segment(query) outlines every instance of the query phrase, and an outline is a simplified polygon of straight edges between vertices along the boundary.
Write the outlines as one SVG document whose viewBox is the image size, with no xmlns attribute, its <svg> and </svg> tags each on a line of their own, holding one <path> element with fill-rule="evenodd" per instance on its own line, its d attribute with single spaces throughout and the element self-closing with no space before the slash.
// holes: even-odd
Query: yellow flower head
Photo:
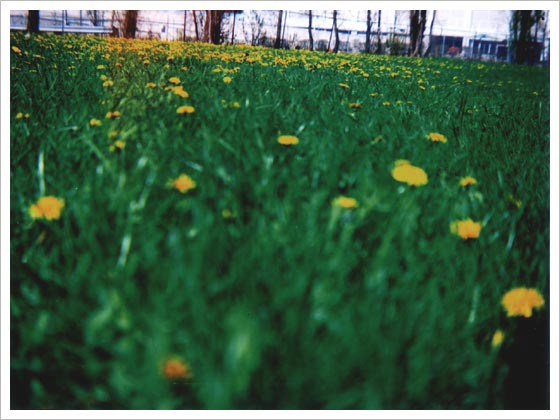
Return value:
<svg viewBox="0 0 560 420">
<path fill-rule="evenodd" d="M 384 101 L 382 104 L 385 106 L 389 106 L 392 104 L 388 101 Z"/>
<path fill-rule="evenodd" d="M 165 361 L 163 368 L 163 374 L 167 380 L 171 380 L 188 379 L 192 378 L 192 371 L 190 365 L 181 359 L 177 357 L 171 357 Z"/>
<path fill-rule="evenodd" d="M 497 329 L 494 333 L 492 337 L 491 344 L 493 348 L 497 348 L 498 347 L 503 343 L 505 336 L 504 332 L 501 329 Z"/>
<path fill-rule="evenodd" d="M 46 196 L 40 198 L 36 203 L 31 205 L 28 210 L 30 216 L 34 219 L 41 219 L 43 218 L 48 220 L 59 219 L 61 214 L 62 209 L 64 208 L 65 204 L 64 200 L 58 198 L 53 196 Z"/>
<path fill-rule="evenodd" d="M 97 68 L 97 70 L 102 70 L 106 67 L 103 65 L 98 65 Z"/>
<path fill-rule="evenodd" d="M 23 114 L 22 112 L 18 112 L 15 117 L 16 119 L 20 119 L 23 118 Z"/>
<path fill-rule="evenodd" d="M 434 142 L 438 142 L 445 143 L 447 142 L 447 138 L 443 135 L 439 133 L 429 133 L 426 138 Z"/>
<path fill-rule="evenodd" d="M 359 109 L 361 106 L 361 104 L 356 102 L 357 103 L 351 103 L 350 102 L 349 107 L 355 109 Z"/>
<path fill-rule="evenodd" d="M 175 84 L 177 85 L 181 83 L 180 79 L 177 77 L 171 77 L 169 80 L 170 83 Z"/>
<path fill-rule="evenodd" d="M 348 89 L 351 87 L 347 84 L 343 83 L 339 83 L 339 86 L 344 89 Z"/>
<path fill-rule="evenodd" d="M 145 86 L 147 88 L 155 88 L 157 85 L 156 84 L 152 82 L 148 82 Z"/>
<path fill-rule="evenodd" d="M 112 152 L 116 150 L 122 150 L 125 148 L 126 144 L 125 142 L 121 140 L 117 140 L 109 147 L 110 151 Z"/>
<path fill-rule="evenodd" d="M 171 182 L 171 186 L 179 191 L 179 192 L 184 193 L 196 187 L 196 182 L 186 174 L 181 174 L 181 175 Z"/>
<path fill-rule="evenodd" d="M 113 119 L 117 118 L 121 116 L 121 113 L 119 111 L 115 111 L 113 112 L 109 111 L 108 113 L 107 111 L 106 118 L 109 119 Z"/>
<path fill-rule="evenodd" d="M 17 47 L 16 46 L 12 46 L 11 48 L 13 52 L 15 52 L 17 54 L 21 54 L 21 50 Z"/>
<path fill-rule="evenodd" d="M 470 185 L 475 185 L 477 184 L 477 180 L 471 176 L 466 176 L 468 177 L 463 177 L 460 181 L 460 185 L 464 187 L 466 187 Z"/>
<path fill-rule="evenodd" d="M 278 137 L 277 142 L 283 145 L 288 146 L 295 145 L 299 143 L 299 139 L 295 136 L 291 135 L 282 135 Z"/>
<path fill-rule="evenodd" d="M 184 91 L 184 89 L 182 86 L 179 86 L 171 88 L 171 91 L 175 94 L 183 98 L 188 98 L 189 96 L 188 92 Z"/>
<path fill-rule="evenodd" d="M 110 80 L 108 80 L 103 83 L 103 87 L 108 87 L 113 86 L 114 82 Z"/>
<path fill-rule="evenodd" d="M 459 236 L 465 240 L 470 239 L 475 239 L 479 237 L 482 228 L 482 224 L 478 222 L 474 222 L 472 219 L 468 218 L 469 219 L 455 221 L 450 224 L 450 229 L 451 233 Z"/>
<path fill-rule="evenodd" d="M 232 78 L 227 76 L 223 78 L 223 82 L 227 84 L 231 83 L 232 82 Z"/>
<path fill-rule="evenodd" d="M 507 312 L 507 317 L 521 316 L 528 318 L 532 316 L 532 310 L 541 308 L 545 304 L 544 299 L 540 292 L 534 289 L 530 289 L 521 287 L 520 288 L 516 288 L 509 291 L 502 297 L 502 305 Z"/>
<path fill-rule="evenodd" d="M 333 200 L 332 205 L 338 207 L 346 208 L 348 209 L 353 208 L 357 208 L 358 207 L 358 203 L 356 199 L 349 197 L 344 196 L 340 196 Z"/>
<path fill-rule="evenodd" d="M 195 108 L 192 106 L 188 105 L 184 105 L 177 108 L 176 112 L 178 113 L 176 114 L 190 114 L 195 112 Z"/>
<path fill-rule="evenodd" d="M 392 171 L 392 176 L 395 180 L 415 186 L 422 186 L 428 184 L 428 177 L 425 171 L 421 168 L 412 165 L 406 160 L 397 160 L 394 164 Z"/>
<path fill-rule="evenodd" d="M 89 125 L 93 127 L 94 126 L 101 126 L 102 124 L 102 122 L 98 119 L 93 118 L 89 120 Z"/>
</svg>

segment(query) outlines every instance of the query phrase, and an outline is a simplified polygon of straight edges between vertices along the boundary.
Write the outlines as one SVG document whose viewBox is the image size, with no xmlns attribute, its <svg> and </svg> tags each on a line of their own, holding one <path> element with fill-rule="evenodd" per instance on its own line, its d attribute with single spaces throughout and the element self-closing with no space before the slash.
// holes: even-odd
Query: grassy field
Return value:
<svg viewBox="0 0 560 420">
<path fill-rule="evenodd" d="M 27 37 L 11 34 L 11 408 L 56 409 L 486 409 L 548 408 L 549 170 L 549 69 L 454 60 L 318 53 L 244 47 L 47 35 Z"/>
</svg>

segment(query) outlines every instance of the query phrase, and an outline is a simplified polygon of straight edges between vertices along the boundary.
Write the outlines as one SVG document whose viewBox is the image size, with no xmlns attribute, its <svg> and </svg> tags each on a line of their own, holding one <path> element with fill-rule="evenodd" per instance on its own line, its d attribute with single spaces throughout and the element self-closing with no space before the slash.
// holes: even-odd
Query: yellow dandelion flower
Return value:
<svg viewBox="0 0 560 420">
<path fill-rule="evenodd" d="M 102 124 L 102 122 L 98 119 L 92 118 L 91 120 L 90 118 L 89 125 L 92 127 L 97 126 L 101 126 Z"/>
<path fill-rule="evenodd" d="M 121 116 L 121 113 L 118 111 L 112 111 L 114 112 L 108 111 L 105 117 L 108 119 L 113 119 L 117 118 Z"/>
<path fill-rule="evenodd" d="M 475 185 L 477 184 L 477 180 L 473 177 L 471 176 L 462 177 L 459 183 L 461 186 L 466 187 L 470 185 Z"/>
<path fill-rule="evenodd" d="M 237 101 L 233 101 L 231 104 L 232 107 L 235 108 L 240 108 L 240 103 Z"/>
<path fill-rule="evenodd" d="M 179 192 L 184 193 L 196 187 L 196 182 L 186 174 L 181 174 L 180 176 L 175 179 L 171 182 L 171 187 L 177 189 Z"/>
<path fill-rule="evenodd" d="M 357 103 L 351 103 L 350 102 L 349 107 L 355 109 L 359 109 L 361 106 L 361 104 L 356 102 Z"/>
<path fill-rule="evenodd" d="M 455 221 L 450 224 L 450 229 L 451 233 L 461 237 L 465 240 L 470 239 L 475 239 L 479 237 L 482 226 L 481 222 L 475 222 L 469 218 L 468 219 L 460 220 Z"/>
<path fill-rule="evenodd" d="M 351 87 L 347 84 L 343 83 L 339 83 L 339 86 L 344 89 L 348 89 Z"/>
<path fill-rule="evenodd" d="M 157 85 L 156 84 L 152 82 L 148 82 L 145 86 L 147 88 L 156 88 Z"/>
<path fill-rule="evenodd" d="M 520 287 L 508 291 L 502 298 L 501 302 L 503 307 L 507 312 L 507 317 L 521 316 L 528 318 L 532 316 L 532 309 L 538 309 L 544 306 L 545 302 L 543 297 L 540 292 L 535 289 L 531 289 Z"/>
<path fill-rule="evenodd" d="M 384 106 L 389 106 L 392 104 L 388 101 L 386 101 L 382 103 Z"/>
<path fill-rule="evenodd" d="M 433 133 L 430 133 L 425 137 L 429 140 L 436 142 L 446 143 L 447 142 L 447 138 L 443 135 L 439 133 L 431 132 Z"/>
<path fill-rule="evenodd" d="M 189 69 L 186 67 L 181 67 L 181 71 L 186 71 Z"/>
<path fill-rule="evenodd" d="M 108 87 L 113 86 L 114 82 L 110 80 L 108 80 L 103 83 L 103 87 Z"/>
<path fill-rule="evenodd" d="M 101 70 L 105 69 L 105 66 L 103 65 L 98 65 L 97 68 L 97 70 Z"/>
<path fill-rule="evenodd" d="M 428 177 L 426 173 L 422 168 L 412 165 L 406 160 L 397 160 L 394 164 L 392 171 L 392 177 L 396 180 L 400 182 L 406 183 L 413 186 L 422 186 L 428 184 Z"/>
<path fill-rule="evenodd" d="M 171 77 L 170 79 L 169 77 L 169 82 L 173 84 L 177 85 L 181 83 L 180 79 L 177 77 Z"/>
<path fill-rule="evenodd" d="M 427 90 L 426 89 L 424 86 L 420 85 L 419 84 L 419 89 L 423 91 Z"/>
<path fill-rule="evenodd" d="M 183 98 L 188 98 L 189 96 L 188 92 L 184 91 L 184 89 L 182 86 L 179 86 L 171 88 L 171 91 L 175 94 Z"/>
<path fill-rule="evenodd" d="M 232 78 L 227 76 L 223 78 L 223 82 L 227 84 L 231 83 L 232 82 Z"/>
<path fill-rule="evenodd" d="M 145 65 L 149 65 L 150 63 L 150 61 L 148 60 L 144 60 L 143 63 Z"/>
<path fill-rule="evenodd" d="M 465 81 L 469 84 L 473 83 L 472 82 L 472 80 L 468 79 Z"/>
<path fill-rule="evenodd" d="M 177 108 L 176 112 L 178 113 L 176 114 L 190 114 L 195 112 L 195 108 L 192 106 L 188 105 L 184 105 Z"/>
<path fill-rule="evenodd" d="M 22 112 L 18 112 L 15 117 L 16 119 L 20 119 L 23 118 L 23 114 Z"/>
<path fill-rule="evenodd" d="M 125 148 L 126 144 L 125 142 L 121 140 L 117 140 L 110 146 L 109 150 L 112 152 L 116 150 L 122 150 Z"/>
<path fill-rule="evenodd" d="M 105 81 L 109 78 L 105 75 L 101 75 L 100 78 L 102 81 Z"/>
<path fill-rule="evenodd" d="M 278 137 L 277 142 L 283 145 L 288 146 L 295 145 L 299 143 L 299 139 L 295 136 L 291 135 L 282 135 Z"/>
<path fill-rule="evenodd" d="M 336 207 L 340 207 L 349 209 L 358 207 L 358 203 L 356 199 L 349 197 L 344 196 L 340 196 L 333 200 L 332 205 Z"/>
<path fill-rule="evenodd" d="M 21 54 L 21 50 L 17 47 L 16 46 L 12 46 L 11 48 L 13 52 L 17 54 Z"/>
<path fill-rule="evenodd" d="M 165 361 L 162 372 L 165 378 L 169 380 L 189 379 L 193 376 L 191 368 L 189 364 L 185 362 L 181 359 L 177 357 L 171 357 Z"/>
<path fill-rule="evenodd" d="M 24 118 L 27 119 L 29 119 L 30 115 L 31 114 L 27 113 L 25 115 L 24 113 Z"/>
<path fill-rule="evenodd" d="M 122 68 L 123 64 L 122 66 L 122 63 L 118 62 L 115 64 L 115 67 L 120 68 Z"/>
<path fill-rule="evenodd" d="M 374 97 L 378 96 L 380 94 L 373 92 L 375 93 L 370 93 L 369 96 Z"/>
<path fill-rule="evenodd" d="M 40 198 L 36 203 L 31 205 L 28 210 L 30 216 L 34 219 L 41 219 L 43 218 L 47 220 L 60 219 L 61 212 L 65 205 L 64 199 L 60 199 L 54 196 L 46 196 Z"/>
<path fill-rule="evenodd" d="M 493 348 L 498 348 L 503 342 L 505 338 L 505 334 L 504 333 L 501 329 L 497 329 L 494 333 L 492 337 L 491 344 Z"/>
</svg>

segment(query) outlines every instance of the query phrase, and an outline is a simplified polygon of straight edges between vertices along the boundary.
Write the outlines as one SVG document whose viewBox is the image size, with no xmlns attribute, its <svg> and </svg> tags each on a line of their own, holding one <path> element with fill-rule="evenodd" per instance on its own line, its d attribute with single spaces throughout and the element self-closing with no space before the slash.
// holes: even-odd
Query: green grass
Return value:
<svg viewBox="0 0 560 420">
<path fill-rule="evenodd" d="M 548 306 L 527 319 L 506 317 L 500 297 L 514 286 L 538 288 L 548 304 L 549 264 L 549 69 L 463 61 L 281 51 L 256 48 L 41 35 L 28 38 L 12 33 L 11 71 L 11 409 L 487 409 L 548 407 Z M 415 189 L 390 177 L 394 160 L 406 159 L 428 172 L 429 184 Z M 27 209 L 42 195 L 54 195 L 66 201 L 59 221 L 32 220 Z M 189 364 L 194 375 L 191 380 L 167 380 L 160 369 L 164 360 L 176 354 Z M 479 238 L 465 241 L 450 233 L 450 222 L 469 217 L 484 224 Z M 197 187 L 183 195 L 166 184 L 183 172 L 194 179 Z M 179 77 L 190 97 L 185 100 L 164 89 L 170 77 Z M 333 208 L 331 201 L 342 194 L 357 199 L 358 209 Z M 296 134 L 300 143 L 288 148 L 276 142 L 280 134 Z M 121 152 L 109 150 L 113 129 L 127 146 Z M 500 327 L 507 337 L 500 348 L 491 348 L 491 336 Z M 425 138 L 429 132 L 443 133 L 449 142 L 434 144 Z M 466 189 L 458 185 L 460 178 L 471 174 L 479 183 Z M 186 103 L 195 107 L 194 114 L 177 115 L 176 108 Z M 106 112 L 120 110 L 121 118 L 105 119 Z M 90 127 L 92 117 L 102 120 L 102 127 Z M 102 74 L 115 83 L 103 88 Z M 44 174 L 37 168 L 42 155 Z M 225 208 L 235 217 L 222 217 Z"/>
</svg>

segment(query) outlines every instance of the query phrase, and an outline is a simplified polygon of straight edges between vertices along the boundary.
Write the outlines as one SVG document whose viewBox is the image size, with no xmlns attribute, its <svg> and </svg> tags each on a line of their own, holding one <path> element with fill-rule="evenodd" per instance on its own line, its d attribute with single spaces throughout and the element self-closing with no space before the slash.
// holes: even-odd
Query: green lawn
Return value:
<svg viewBox="0 0 560 420">
<path fill-rule="evenodd" d="M 11 41 L 11 408 L 43 409 L 461 409 L 548 408 L 549 170 L 549 69 L 454 60 L 342 54 L 54 35 L 25 36 L 14 32 Z M 546 302 L 529 317 L 508 315 L 501 303 L 503 294 L 516 287 L 535 288 Z M 393 178 L 394 161 L 404 159 L 425 171 L 429 180 L 426 185 L 410 186 Z M 65 201 L 58 218 L 33 218 L 29 209 L 43 195 Z M 465 240 L 450 231 L 452 222 L 470 218 L 481 226 L 479 237 Z M 173 181 L 185 173 L 196 185 L 184 193 L 173 187 Z M 356 199 L 356 207 L 346 208 L 332 202 L 342 196 Z M 277 141 L 280 135 L 295 135 L 300 142 L 287 147 Z M 503 344 L 492 346 L 492 337 L 498 328 L 504 335 Z M 175 357 L 179 373 L 174 376 L 164 366 Z M 446 143 L 427 140 L 428 133 L 441 133 Z M 465 188 L 458 182 L 469 175 L 478 182 Z M 193 113 L 176 113 L 184 105 L 195 107 Z M 188 96 L 170 88 L 182 85 Z M 105 118 L 116 110 L 121 116 Z"/>
</svg>

